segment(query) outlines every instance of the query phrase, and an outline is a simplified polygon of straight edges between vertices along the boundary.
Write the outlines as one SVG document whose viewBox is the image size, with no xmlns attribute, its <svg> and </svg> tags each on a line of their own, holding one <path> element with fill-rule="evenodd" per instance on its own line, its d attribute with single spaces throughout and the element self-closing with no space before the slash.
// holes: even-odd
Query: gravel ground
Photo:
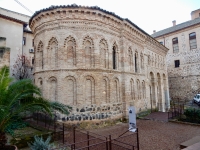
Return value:
<svg viewBox="0 0 200 150">
<path fill-rule="evenodd" d="M 188 140 L 196 136 L 200 136 L 200 126 L 196 126 L 181 124 L 162 121 L 144 120 L 137 120 L 137 126 L 139 130 L 139 136 L 140 150 L 179 150 L 179 144 Z M 89 130 L 92 132 L 97 133 L 101 135 L 107 135 L 111 134 L 116 133 L 119 135 L 121 134 L 128 129 L 128 123 L 122 123 L 117 125 L 109 127 L 98 129 Z"/>
</svg>

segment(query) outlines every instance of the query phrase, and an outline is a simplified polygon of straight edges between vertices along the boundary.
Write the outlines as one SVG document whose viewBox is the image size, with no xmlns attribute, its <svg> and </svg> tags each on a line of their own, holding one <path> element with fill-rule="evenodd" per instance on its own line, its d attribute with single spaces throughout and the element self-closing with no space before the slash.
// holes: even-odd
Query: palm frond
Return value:
<svg viewBox="0 0 200 150">
<path fill-rule="evenodd" d="M 65 105 L 61 103 L 55 102 L 50 102 L 51 108 L 52 110 L 56 110 L 64 114 L 68 115 L 70 110 L 72 109 L 72 107 Z"/>
<path fill-rule="evenodd" d="M 11 82 L 12 80 L 12 79 L 9 75 L 9 68 L 6 66 L 4 66 L 4 67 L 0 69 L 0 105 L 2 101 L 5 94 L 6 90 Z"/>
</svg>

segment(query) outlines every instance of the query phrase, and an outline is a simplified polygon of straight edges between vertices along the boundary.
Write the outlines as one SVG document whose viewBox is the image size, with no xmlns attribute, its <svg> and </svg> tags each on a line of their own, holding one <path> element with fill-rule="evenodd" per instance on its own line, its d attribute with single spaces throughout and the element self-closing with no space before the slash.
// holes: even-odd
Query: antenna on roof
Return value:
<svg viewBox="0 0 200 150">
<path fill-rule="evenodd" d="M 17 0 L 13 0 L 15 1 L 21 6 L 25 9 L 32 14 L 33 14 L 33 12 L 21 3 Z"/>
</svg>

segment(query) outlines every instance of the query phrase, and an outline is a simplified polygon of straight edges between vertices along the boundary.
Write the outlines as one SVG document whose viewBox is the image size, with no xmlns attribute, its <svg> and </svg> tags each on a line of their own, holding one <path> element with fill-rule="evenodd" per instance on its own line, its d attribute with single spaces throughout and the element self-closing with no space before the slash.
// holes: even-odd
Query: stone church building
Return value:
<svg viewBox="0 0 200 150">
<path fill-rule="evenodd" d="M 166 63 L 166 55 L 169 50 L 128 19 L 124 19 L 111 12 L 109 12 L 98 7 L 92 7 L 78 6 L 74 4 L 65 6 L 54 6 L 38 11 L 30 18 L 29 25 L 34 35 L 35 63 L 35 84 L 41 88 L 44 97 L 52 101 L 57 101 L 73 107 L 70 117 L 62 116 L 62 120 L 85 120 L 113 118 L 118 118 L 127 115 L 128 106 L 135 106 L 137 112 L 143 111 L 147 109 L 153 109 L 158 108 L 160 112 L 169 109 L 169 102 L 168 79 Z"/>
<path fill-rule="evenodd" d="M 169 87 L 170 95 L 171 99 L 192 100 L 195 95 L 200 92 L 200 9 L 191 12 L 191 20 L 178 24 L 177 25 L 175 19 L 173 22 L 173 26 L 163 30 L 154 33 L 152 36 L 153 37 L 169 49 L 167 56 L 167 66 L 169 81 Z"/>
</svg>

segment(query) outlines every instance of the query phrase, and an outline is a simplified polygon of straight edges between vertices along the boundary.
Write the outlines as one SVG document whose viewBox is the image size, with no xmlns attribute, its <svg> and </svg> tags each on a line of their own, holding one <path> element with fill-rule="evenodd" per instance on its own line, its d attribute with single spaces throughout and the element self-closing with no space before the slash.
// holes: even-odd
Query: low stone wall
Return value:
<svg viewBox="0 0 200 150">
<path fill-rule="evenodd" d="M 67 115 L 61 114 L 57 112 L 56 114 L 57 118 L 57 120 L 68 121 L 77 121 L 94 120 L 109 119 L 114 118 L 118 118 L 122 117 L 123 111 L 123 103 L 111 103 L 113 104 L 106 103 L 108 104 L 94 105 L 96 104 L 90 105 L 80 106 L 73 106 L 71 111 L 69 115 Z"/>
</svg>

